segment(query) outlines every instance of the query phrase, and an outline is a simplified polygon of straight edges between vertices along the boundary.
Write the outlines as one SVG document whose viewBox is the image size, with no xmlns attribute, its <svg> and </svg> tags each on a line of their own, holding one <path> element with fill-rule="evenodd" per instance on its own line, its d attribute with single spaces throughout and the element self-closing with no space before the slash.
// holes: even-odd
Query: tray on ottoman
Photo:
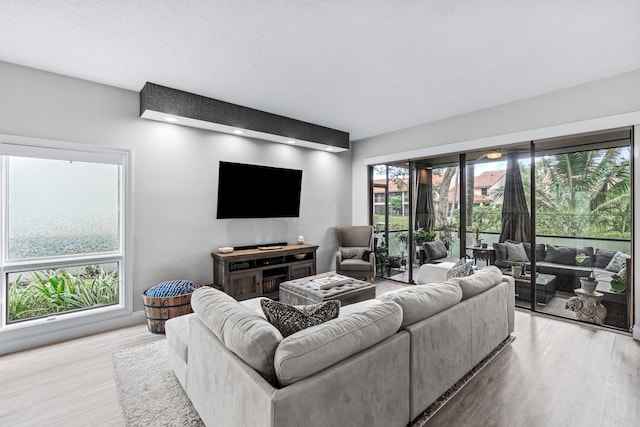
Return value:
<svg viewBox="0 0 640 427">
<path fill-rule="evenodd" d="M 330 300 L 339 300 L 342 306 L 369 299 L 375 298 L 375 285 L 368 282 L 350 278 L 348 282 L 326 289 L 316 289 L 312 281 L 315 279 L 327 278 L 336 275 L 333 273 L 324 273 L 280 283 L 279 288 L 279 301 L 287 304 L 296 305 L 306 305 L 315 304 Z"/>
</svg>

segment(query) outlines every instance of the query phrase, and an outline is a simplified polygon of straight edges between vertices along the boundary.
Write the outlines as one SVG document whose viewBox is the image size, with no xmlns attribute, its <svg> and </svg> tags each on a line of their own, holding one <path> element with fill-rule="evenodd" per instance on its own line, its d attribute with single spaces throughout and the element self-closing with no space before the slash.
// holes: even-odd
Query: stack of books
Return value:
<svg viewBox="0 0 640 427">
<path fill-rule="evenodd" d="M 316 278 L 309 281 L 309 285 L 313 288 L 317 290 L 322 290 L 327 289 L 344 284 L 352 282 L 352 278 L 345 276 L 335 274 L 319 278 Z"/>
</svg>

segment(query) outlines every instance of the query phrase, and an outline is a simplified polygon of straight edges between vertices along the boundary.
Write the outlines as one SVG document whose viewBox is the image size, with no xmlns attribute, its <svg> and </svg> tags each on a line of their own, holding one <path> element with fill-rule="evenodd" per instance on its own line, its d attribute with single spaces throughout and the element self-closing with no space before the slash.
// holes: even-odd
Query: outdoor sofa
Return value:
<svg viewBox="0 0 640 427">
<path fill-rule="evenodd" d="M 384 294 L 377 298 L 342 307 L 338 318 L 297 332 L 285 338 L 262 315 L 258 298 L 239 302 L 226 294 L 210 287 L 195 290 L 191 299 L 194 313 L 170 319 L 166 324 L 169 363 L 205 425 L 300 426 L 352 425 L 357 426 L 406 426 L 507 338 L 514 330 L 514 281 L 495 267 L 487 267 L 470 276 L 427 285 L 411 286 Z"/>
<path fill-rule="evenodd" d="M 553 245 L 535 244 L 535 255 L 537 272 L 556 276 L 554 291 L 558 290 L 570 293 L 575 289 L 580 287 L 579 277 L 588 277 L 593 269 L 598 281 L 607 283 L 611 281 L 612 275 L 620 272 L 618 268 L 608 269 L 607 268 L 618 251 L 603 249 L 595 249 L 591 247 L 573 247 Z M 509 268 L 515 262 L 509 259 L 505 243 L 494 243 L 495 259 L 494 265 L 500 268 Z M 522 243 L 529 260 L 531 259 L 531 243 Z M 585 260 L 581 264 L 576 260 L 576 256 L 581 253 L 585 255 Z M 530 268 L 531 262 L 525 262 L 526 266 Z M 626 260 L 629 255 L 623 254 Z M 509 241 L 509 243 L 519 243 Z"/>
</svg>

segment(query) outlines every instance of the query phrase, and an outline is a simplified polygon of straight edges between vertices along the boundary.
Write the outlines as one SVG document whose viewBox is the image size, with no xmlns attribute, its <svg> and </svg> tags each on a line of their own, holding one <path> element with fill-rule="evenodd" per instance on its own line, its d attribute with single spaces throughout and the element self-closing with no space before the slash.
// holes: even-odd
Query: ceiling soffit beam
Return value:
<svg viewBox="0 0 640 427">
<path fill-rule="evenodd" d="M 147 82 L 140 92 L 140 118 L 169 122 L 176 124 L 227 133 L 236 133 L 242 129 L 244 136 L 310 148 L 336 152 L 349 150 L 349 133 L 302 121 L 254 109 Z"/>
</svg>

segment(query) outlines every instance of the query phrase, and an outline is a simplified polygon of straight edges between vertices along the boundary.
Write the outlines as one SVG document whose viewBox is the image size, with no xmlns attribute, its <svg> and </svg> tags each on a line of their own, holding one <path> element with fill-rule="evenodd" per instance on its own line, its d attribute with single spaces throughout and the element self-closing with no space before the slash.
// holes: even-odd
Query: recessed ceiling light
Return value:
<svg viewBox="0 0 640 427">
<path fill-rule="evenodd" d="M 330 147 L 325 150 L 327 151 L 333 151 L 333 148 Z"/>
<path fill-rule="evenodd" d="M 171 117 L 165 117 L 164 120 L 168 122 L 177 122 L 178 120 L 177 118 Z"/>
<path fill-rule="evenodd" d="M 290 144 L 294 144 L 297 142 L 293 140 L 287 140 L 287 143 Z"/>
<path fill-rule="evenodd" d="M 244 132 L 241 130 L 234 130 L 233 133 L 238 135 L 242 135 Z"/>
</svg>

